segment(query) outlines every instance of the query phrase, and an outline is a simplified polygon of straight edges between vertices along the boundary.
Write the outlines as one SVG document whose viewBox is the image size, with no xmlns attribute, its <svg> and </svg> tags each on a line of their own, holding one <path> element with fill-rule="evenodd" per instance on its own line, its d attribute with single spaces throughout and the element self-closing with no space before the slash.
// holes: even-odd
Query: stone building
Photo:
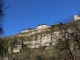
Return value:
<svg viewBox="0 0 80 60">
<path fill-rule="evenodd" d="M 74 19 L 75 21 L 80 20 L 80 17 L 78 15 L 74 15 Z"/>
</svg>

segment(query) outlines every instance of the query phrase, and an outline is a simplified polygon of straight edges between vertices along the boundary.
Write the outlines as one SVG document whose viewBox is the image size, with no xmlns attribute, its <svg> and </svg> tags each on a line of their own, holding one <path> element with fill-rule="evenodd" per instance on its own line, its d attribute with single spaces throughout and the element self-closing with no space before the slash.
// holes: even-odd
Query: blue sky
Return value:
<svg viewBox="0 0 80 60">
<path fill-rule="evenodd" d="M 78 12 L 80 9 L 80 0 L 4 0 L 5 2 L 5 6 L 9 5 L 9 8 L 5 10 L 5 13 L 6 15 L 4 19 L 5 21 L 3 25 L 4 29 L 4 34 L 2 35 L 7 36 L 13 35 L 22 31 L 23 29 L 27 28 L 31 27 L 29 28 L 33 28 L 37 27 L 37 25 L 45 23 L 48 25 L 56 24 L 57 23 L 62 21 L 62 22 L 66 21 L 66 20 L 69 16 L 73 16 L 74 14 L 78 13 Z"/>
</svg>

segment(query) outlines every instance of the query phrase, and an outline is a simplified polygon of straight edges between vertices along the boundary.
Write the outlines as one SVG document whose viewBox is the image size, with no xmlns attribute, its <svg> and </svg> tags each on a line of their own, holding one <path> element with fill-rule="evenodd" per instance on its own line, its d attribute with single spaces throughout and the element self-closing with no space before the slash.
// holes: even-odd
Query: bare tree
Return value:
<svg viewBox="0 0 80 60">
<path fill-rule="evenodd" d="M 4 1 L 2 0 L 0 0 L 0 35 L 3 34 L 3 30 L 2 26 L 3 28 L 2 24 L 4 17 L 3 6 L 4 8 Z M 2 44 L 2 39 L 0 37 L 0 55 L 2 58 L 2 60 L 3 60 L 4 52 L 6 49 L 5 49 L 7 47 L 3 46 L 4 41 Z M 4 47 L 5 47 L 5 48 L 4 48 Z"/>
<path fill-rule="evenodd" d="M 3 32 L 2 24 L 4 16 L 3 8 L 4 4 L 3 0 L 0 0 L 0 34 L 4 33 Z"/>
<path fill-rule="evenodd" d="M 69 27 L 66 23 L 66 25 L 62 25 L 60 26 L 59 24 L 60 29 L 60 33 L 61 32 L 65 42 L 67 43 L 65 43 L 68 51 L 69 51 L 70 57 L 72 60 L 74 60 L 74 57 L 70 48 L 69 39 L 70 35 L 68 31 L 66 31 L 70 28 Z"/>
</svg>

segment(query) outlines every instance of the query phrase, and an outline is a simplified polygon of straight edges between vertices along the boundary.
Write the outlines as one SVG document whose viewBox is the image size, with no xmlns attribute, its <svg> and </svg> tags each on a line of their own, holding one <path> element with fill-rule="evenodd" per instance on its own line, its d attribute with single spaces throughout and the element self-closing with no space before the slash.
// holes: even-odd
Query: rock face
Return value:
<svg viewBox="0 0 80 60">
<path fill-rule="evenodd" d="M 27 44 L 28 47 L 33 48 L 39 48 L 39 46 L 48 46 L 53 45 L 58 42 L 57 41 L 60 37 L 61 39 L 61 36 L 59 32 L 54 32 L 51 34 L 48 33 L 47 35 L 46 33 L 37 35 L 36 37 L 34 36 L 33 36 L 31 41 L 29 42 L 31 43 L 27 43 L 29 41 L 24 41 L 25 44 Z M 34 37 L 35 37 L 35 38 L 34 39 Z"/>
<path fill-rule="evenodd" d="M 15 35 L 18 36 L 30 36 L 31 37 L 31 41 L 30 42 L 28 38 L 28 42 L 27 40 L 23 42 L 25 43 L 23 44 L 27 44 L 28 47 L 33 48 L 39 48 L 41 46 L 47 46 L 54 45 L 59 38 L 61 38 L 60 32 L 46 33 L 46 31 L 49 31 L 50 26 L 45 25 L 47 24 L 41 24 L 43 25 L 38 25 L 37 28 L 30 30 L 32 29 L 27 29 L 26 31 L 26 29 L 20 33 Z"/>
<path fill-rule="evenodd" d="M 14 53 L 20 52 L 21 46 L 22 45 L 15 45 L 15 48 L 13 50 Z"/>
<path fill-rule="evenodd" d="M 65 35 L 61 33 L 58 29 L 60 27 L 56 27 L 55 31 L 51 33 L 49 27 L 50 28 L 52 26 L 47 26 L 46 24 L 43 24 L 39 25 L 35 28 L 31 29 L 31 28 L 24 29 L 21 33 L 16 34 L 15 36 L 23 36 L 21 37 L 26 36 L 31 37 L 25 40 L 27 41 L 24 41 L 24 45 L 25 43 L 28 47 L 33 48 L 39 48 L 41 46 L 48 46 L 56 44 L 58 39 L 62 38 L 64 41 L 63 35 Z M 80 17 L 76 16 L 78 15 L 74 15 L 74 20 L 77 21 L 75 20 L 80 20 Z M 72 33 L 72 30 L 70 29 L 66 30 L 70 33 Z M 48 33 L 49 31 L 50 33 Z M 30 38 L 31 38 L 31 39 L 30 40 Z"/>
<path fill-rule="evenodd" d="M 65 40 L 65 37 L 67 38 L 68 37 L 70 36 L 65 34 L 65 30 L 66 32 L 70 33 L 70 34 L 73 33 L 76 29 L 74 29 L 75 26 L 73 25 L 73 23 L 72 24 L 67 24 L 66 25 L 64 24 L 63 26 L 62 24 L 54 25 L 53 26 L 47 26 L 46 24 L 39 25 L 35 28 L 33 29 L 28 28 L 28 29 L 25 29 L 21 33 L 16 34 L 15 36 L 18 36 L 18 37 L 27 37 L 26 39 L 23 38 L 21 38 L 25 40 L 22 42 L 27 45 L 28 47 L 30 47 L 30 48 L 39 48 L 40 46 L 46 46 L 46 47 L 49 47 L 50 45 L 55 45 L 58 42 L 59 39 L 62 39 L 64 41 Z M 16 52 L 19 52 L 21 48 L 21 44 L 19 45 L 14 46 L 17 48 L 14 48 L 13 52 L 17 53 Z M 74 16 L 74 20 L 75 20 L 75 22 L 78 22 L 76 20 L 80 20 L 80 17 L 77 16 L 77 15 Z M 79 22 L 78 24 L 80 24 Z M 67 28 L 65 29 L 65 27 Z M 50 28 L 52 28 L 52 30 Z M 61 27 L 62 27 L 62 30 Z M 80 26 L 79 29 L 80 29 Z M 53 30 L 55 30 L 53 31 Z M 15 37 L 13 36 L 13 37 Z M 64 36 L 66 36 L 64 37 Z M 70 26 L 71 25 L 71 26 Z M 73 26 L 73 27 L 72 26 Z M 72 28 L 71 28 L 72 27 Z M 69 39 L 69 38 L 68 38 Z M 19 40 L 19 39 L 18 39 Z"/>
</svg>

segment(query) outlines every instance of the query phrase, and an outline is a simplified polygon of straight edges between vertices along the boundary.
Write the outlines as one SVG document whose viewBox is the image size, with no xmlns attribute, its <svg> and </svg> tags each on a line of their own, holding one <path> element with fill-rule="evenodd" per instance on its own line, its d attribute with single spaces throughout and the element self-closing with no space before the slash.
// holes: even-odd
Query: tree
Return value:
<svg viewBox="0 0 80 60">
<path fill-rule="evenodd" d="M 26 36 L 23 36 L 19 37 L 21 41 L 21 52 L 23 52 L 25 47 L 28 47 L 24 44 L 24 40 L 25 42 L 27 38 Z M 28 36 L 28 38 L 29 38 L 29 37 Z"/>
<path fill-rule="evenodd" d="M 62 33 L 64 37 L 65 43 L 66 41 L 66 46 L 69 52 L 71 59 L 74 60 L 74 57 L 70 48 L 69 40 L 70 34 L 67 30 L 69 29 L 69 27 L 66 23 L 66 26 L 65 24 L 61 30 L 62 30 Z"/>
<path fill-rule="evenodd" d="M 4 3 L 3 0 L 0 0 L 0 34 L 4 33 L 3 32 L 2 24 L 4 16 L 3 7 Z"/>
<path fill-rule="evenodd" d="M 4 16 L 3 8 L 4 4 L 3 0 L 0 0 L 0 36 L 3 32 L 2 24 Z M 3 44 L 0 40 L 0 56 L 3 57 L 3 54 L 5 49 L 3 45 L 1 44 Z M 0 39 L 1 41 L 1 37 Z M 2 60 L 3 60 L 3 59 L 2 58 Z"/>
<path fill-rule="evenodd" d="M 79 39 L 80 35 L 79 32 L 80 34 L 80 26 L 79 28 L 80 23 L 79 25 L 80 21 L 79 21 L 75 23 L 73 23 L 74 31 L 73 35 L 74 33 L 74 38 L 78 45 L 78 46 L 80 50 L 80 37 Z"/>
<path fill-rule="evenodd" d="M 3 57 L 6 56 L 6 55 L 8 52 L 9 43 L 8 45 L 9 41 L 7 39 L 3 38 L 1 38 L 0 41 L 0 55 L 2 58 L 2 60 L 3 60 Z"/>
<path fill-rule="evenodd" d="M 58 54 L 61 59 L 62 58 L 64 58 L 64 57 L 66 58 L 65 59 L 69 57 L 70 58 L 70 59 L 74 60 L 74 57 L 72 53 L 72 50 L 70 49 L 71 47 L 69 41 L 70 43 L 70 32 L 69 34 L 68 30 L 70 26 L 69 24 L 64 24 L 64 26 L 62 23 L 58 24 L 54 27 L 53 25 L 54 31 L 59 31 L 61 36 L 62 36 L 58 41 L 56 44 L 57 44 L 57 49 L 61 52 Z M 67 57 L 65 56 L 67 56 L 69 56 Z M 70 24 L 71 24 L 71 23 L 70 22 Z M 65 53 L 65 51 L 66 51 L 66 52 Z M 59 54 L 60 54 L 61 55 L 59 55 Z M 61 56 L 62 56 L 63 57 L 61 57 Z"/>
</svg>

